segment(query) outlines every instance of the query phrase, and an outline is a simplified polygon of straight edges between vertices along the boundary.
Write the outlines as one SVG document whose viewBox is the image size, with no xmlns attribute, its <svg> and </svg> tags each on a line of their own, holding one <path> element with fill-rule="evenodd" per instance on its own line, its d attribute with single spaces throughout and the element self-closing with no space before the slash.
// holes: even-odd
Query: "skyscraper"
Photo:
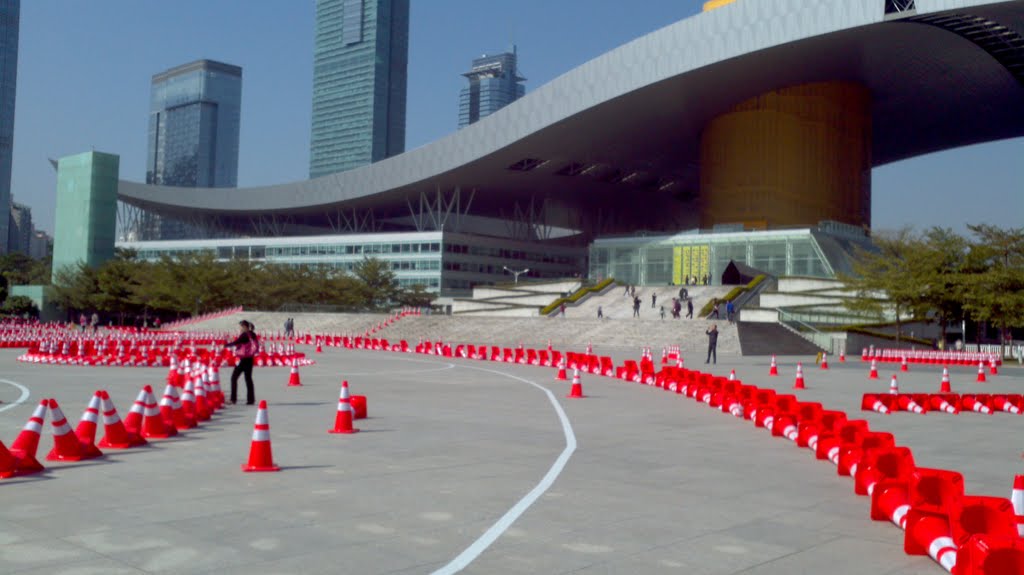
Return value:
<svg viewBox="0 0 1024 575">
<path fill-rule="evenodd" d="M 317 0 L 310 164 L 310 178 L 347 170 L 404 152 L 410 0 Z"/>
<path fill-rule="evenodd" d="M 20 16 L 20 0 L 0 0 L 0 214 L 7 214 L 10 208 L 11 196 L 10 188 L 11 181 L 17 70 Z M 8 253 L 8 217 L 0 217 L 0 254 Z"/>
<path fill-rule="evenodd" d="M 12 201 L 10 204 L 10 209 L 8 233 L 8 249 L 9 253 L 18 252 L 29 255 L 31 238 L 34 232 L 31 210 L 29 206 Z"/>
<path fill-rule="evenodd" d="M 504 107 L 525 94 L 524 78 L 519 76 L 518 72 L 516 51 L 514 46 L 511 52 L 483 56 L 473 60 L 471 70 L 463 75 L 468 79 L 469 85 L 461 90 L 459 106 L 459 128 L 463 128 Z"/>
<path fill-rule="evenodd" d="M 187 187 L 232 187 L 237 186 L 242 72 L 240 67 L 209 60 L 198 60 L 154 75 L 152 79 L 146 182 L 153 184 Z"/>
</svg>

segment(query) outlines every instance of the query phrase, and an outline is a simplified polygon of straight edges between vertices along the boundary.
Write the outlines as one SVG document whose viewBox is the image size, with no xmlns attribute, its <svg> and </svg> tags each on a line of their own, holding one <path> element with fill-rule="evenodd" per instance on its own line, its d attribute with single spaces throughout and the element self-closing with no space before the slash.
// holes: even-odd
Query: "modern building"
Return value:
<svg viewBox="0 0 1024 575">
<path fill-rule="evenodd" d="M 459 105 L 459 128 L 463 128 L 495 112 L 521 97 L 525 94 L 525 79 L 519 75 L 516 50 L 514 46 L 511 52 L 483 56 L 473 60 L 470 71 L 464 74 L 468 81 L 468 86 L 461 90 Z"/>
<path fill-rule="evenodd" d="M 12 201 L 10 205 L 10 212 L 8 226 L 8 253 L 18 252 L 26 255 L 30 255 L 30 249 L 31 239 L 34 232 L 31 209 L 29 206 Z"/>
<path fill-rule="evenodd" d="M 20 0 L 0 0 L 0 213 L 7 213 L 11 200 L 11 186 L 17 74 L 20 18 Z M 0 254 L 8 253 L 8 219 L 0 216 Z"/>
<path fill-rule="evenodd" d="M 253 238 L 440 232 L 502 243 L 525 242 L 543 249 L 572 249 L 591 262 L 570 272 L 622 276 L 636 282 L 667 283 L 704 270 L 717 283 L 718 262 L 734 261 L 780 273 L 833 275 L 870 229 L 872 168 L 941 150 L 1024 135 L 1024 0 L 815 0 L 709 2 L 707 10 L 622 45 L 533 90 L 507 108 L 427 145 L 359 168 L 289 184 L 241 189 L 190 189 L 168 194 L 168 188 L 121 181 L 118 196 L 128 204 L 192 221 L 213 237 L 220 233 Z"/>
<path fill-rule="evenodd" d="M 119 168 L 119 156 L 92 151 L 58 159 L 55 229 L 52 269 L 55 279 L 58 273 L 65 268 L 82 263 L 95 268 L 114 256 Z"/>
<path fill-rule="evenodd" d="M 172 68 L 152 76 L 146 182 L 152 184 L 176 187 L 207 188 L 235 187 L 237 183 L 242 81 L 242 68 L 233 65 L 203 59 Z M 179 239 L 197 234 L 179 221 L 147 213 L 136 214 L 133 228 L 123 233 L 150 239 Z"/>
<path fill-rule="evenodd" d="M 407 76 L 410 0 L 317 0 L 310 158 L 310 177 L 314 178 L 359 167 L 402 153 L 405 145 Z"/>
<path fill-rule="evenodd" d="M 29 256 L 33 259 L 44 259 L 52 254 L 53 246 L 53 238 L 42 230 L 34 230 L 30 241 Z"/>
</svg>

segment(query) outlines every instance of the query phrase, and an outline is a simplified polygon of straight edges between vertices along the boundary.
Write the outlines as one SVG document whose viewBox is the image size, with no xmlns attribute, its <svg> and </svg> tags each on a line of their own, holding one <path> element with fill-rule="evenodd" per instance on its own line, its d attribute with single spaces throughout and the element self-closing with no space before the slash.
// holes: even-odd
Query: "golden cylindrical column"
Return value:
<svg viewBox="0 0 1024 575">
<path fill-rule="evenodd" d="M 741 103 L 708 123 L 701 135 L 701 178 L 700 188 L 701 226 L 706 229 L 718 224 L 743 223 L 748 229 L 759 229 L 813 225 L 823 220 L 833 220 L 859 226 L 870 226 L 871 140 L 871 94 L 863 85 L 844 82 L 827 82 L 790 87 L 763 94 Z"/>
</svg>

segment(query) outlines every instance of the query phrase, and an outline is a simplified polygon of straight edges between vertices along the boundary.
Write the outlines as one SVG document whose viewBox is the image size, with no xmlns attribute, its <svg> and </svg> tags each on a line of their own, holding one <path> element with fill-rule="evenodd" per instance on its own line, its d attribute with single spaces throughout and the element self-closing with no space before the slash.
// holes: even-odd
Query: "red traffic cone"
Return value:
<svg viewBox="0 0 1024 575">
<path fill-rule="evenodd" d="M 773 354 L 771 358 L 771 362 L 769 374 L 771 376 L 779 376 L 778 371 L 775 354 Z"/>
<path fill-rule="evenodd" d="M 140 435 L 146 438 L 168 438 L 177 435 L 177 431 L 174 427 L 167 424 L 164 419 L 159 406 L 153 393 L 151 387 L 145 385 L 146 395 L 144 406 L 143 417 Z"/>
<path fill-rule="evenodd" d="M 909 368 L 908 369 L 908 364 L 906 356 L 902 356 L 901 359 L 901 365 L 900 370 L 903 372 L 907 372 Z"/>
<path fill-rule="evenodd" d="M 318 353 L 322 353 L 322 345 L 318 338 L 316 345 L 315 352 Z"/>
<path fill-rule="evenodd" d="M 343 381 L 338 404 L 334 428 L 328 431 L 328 433 L 337 434 L 351 434 L 356 433 L 360 430 L 354 428 L 352 424 L 354 417 L 349 394 L 348 381 Z"/>
<path fill-rule="evenodd" d="M 102 397 L 100 391 L 96 391 L 82 416 L 78 425 L 75 430 L 75 434 L 79 440 L 85 451 L 95 457 L 102 455 L 102 454 L 95 444 L 95 437 L 98 425 L 99 411 L 102 405 Z"/>
<path fill-rule="evenodd" d="M 802 363 L 798 362 L 797 367 L 795 380 L 793 388 L 799 390 L 806 389 L 802 368 Z"/>
<path fill-rule="evenodd" d="M 195 399 L 194 390 L 194 381 L 190 379 L 186 383 L 180 397 L 183 415 L 184 420 L 192 427 L 199 426 L 196 417 Z"/>
<path fill-rule="evenodd" d="M 197 421 L 208 421 L 211 417 L 211 407 L 208 401 L 205 386 L 199 378 L 192 381 L 195 399 L 195 417 Z"/>
<path fill-rule="evenodd" d="M 147 441 L 136 433 L 128 431 L 125 425 L 121 420 L 107 392 L 102 390 L 102 402 L 104 429 L 104 437 L 99 441 L 98 446 L 103 448 L 124 449 L 148 444 Z"/>
<path fill-rule="evenodd" d="M 51 414 L 51 423 L 53 430 L 54 446 L 45 459 L 52 461 L 77 461 L 102 455 L 97 448 L 93 453 L 87 453 L 77 436 L 75 435 L 62 412 L 56 400 L 50 398 L 49 407 Z"/>
<path fill-rule="evenodd" d="M 845 351 L 840 351 L 839 356 L 839 362 L 841 363 L 845 363 L 846 361 L 845 355 Z"/>
<path fill-rule="evenodd" d="M 147 384 L 139 393 L 124 421 L 124 426 L 128 432 L 138 434 L 141 430 L 143 416 L 145 409 L 147 393 L 152 393 L 152 388 Z"/>
<path fill-rule="evenodd" d="M 889 391 L 890 395 L 898 395 L 899 393 L 898 385 L 897 380 L 897 376 L 894 374 L 891 379 Z"/>
<path fill-rule="evenodd" d="M 1011 496 L 1011 500 L 1016 518 L 1017 528 L 1019 536 L 1024 537 L 1024 475 L 1018 474 L 1015 477 Z"/>
<path fill-rule="evenodd" d="M 728 378 L 729 381 L 735 381 L 736 379 L 736 374 L 734 369 L 732 370 L 731 370 L 729 375 Z"/>
<path fill-rule="evenodd" d="M 998 375 L 998 367 L 995 356 L 990 357 L 989 364 L 989 375 Z"/>
<path fill-rule="evenodd" d="M 567 379 L 566 367 L 566 363 L 564 358 L 562 358 L 559 364 L 558 372 L 557 372 L 555 380 L 558 381 L 566 381 Z"/>
<path fill-rule="evenodd" d="M 289 380 L 287 386 L 292 387 L 302 386 L 300 379 L 300 375 L 298 369 L 297 360 L 293 359 L 292 364 L 290 370 Z"/>
<path fill-rule="evenodd" d="M 985 382 L 987 381 L 984 368 L 984 363 L 981 361 L 979 361 L 978 368 L 978 372 L 976 382 Z"/>
<path fill-rule="evenodd" d="M 6 447 L 0 440 L 0 479 L 12 477 L 17 473 L 19 461 Z"/>
<path fill-rule="evenodd" d="M 822 356 L 821 364 L 820 365 L 820 369 L 824 370 L 828 370 L 829 369 L 828 362 L 828 357 L 827 353 L 823 353 Z"/>
<path fill-rule="evenodd" d="M 940 387 L 940 393 L 951 393 L 951 385 L 949 376 L 948 367 L 944 367 Z"/>
<path fill-rule="evenodd" d="M 269 423 L 266 400 L 261 400 L 258 406 L 252 438 L 248 462 L 240 467 L 243 472 L 275 472 L 281 470 L 273 462 Z"/>
<path fill-rule="evenodd" d="M 196 427 L 194 419 L 187 418 L 184 411 L 180 393 L 177 387 L 173 386 L 168 386 L 162 399 L 160 406 L 161 414 L 166 424 L 180 431 L 186 430 Z"/>
<path fill-rule="evenodd" d="M 878 379 L 879 377 L 877 367 L 877 360 L 872 359 L 869 373 L 869 379 Z"/>
<path fill-rule="evenodd" d="M 11 453 L 20 460 L 20 469 L 22 473 L 33 473 L 43 471 L 44 467 L 39 462 L 36 457 L 41 434 L 49 404 L 48 400 L 42 399 L 10 448 Z"/>
<path fill-rule="evenodd" d="M 582 385 L 580 379 L 579 371 L 574 369 L 574 375 L 571 388 L 570 394 L 565 397 L 573 399 L 579 398 L 583 398 L 587 397 L 583 394 Z"/>
</svg>

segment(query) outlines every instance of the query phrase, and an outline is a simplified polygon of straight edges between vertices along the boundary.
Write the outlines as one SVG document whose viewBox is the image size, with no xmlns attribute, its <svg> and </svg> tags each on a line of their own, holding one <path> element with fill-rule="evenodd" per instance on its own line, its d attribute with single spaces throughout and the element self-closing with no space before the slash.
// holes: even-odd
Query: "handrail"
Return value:
<svg viewBox="0 0 1024 575">
<path fill-rule="evenodd" d="M 755 289 L 766 281 L 768 276 L 764 274 L 760 274 L 752 279 L 748 284 L 735 287 L 731 290 L 722 298 L 715 298 L 708 300 L 699 312 L 698 316 L 705 318 L 711 313 L 715 303 L 726 303 L 733 300 L 735 305 L 735 299 L 744 293 Z"/>
<path fill-rule="evenodd" d="M 819 347 L 825 349 L 830 353 L 833 353 L 833 340 L 831 334 L 824 332 L 805 322 L 797 318 L 791 313 L 782 308 L 776 308 L 779 315 L 779 323 L 793 332 Z M 800 327 L 796 327 L 790 324 L 794 324 Z M 806 332 L 810 332 L 809 336 Z"/>
<path fill-rule="evenodd" d="M 614 283 L 614 278 L 607 278 L 593 286 L 585 286 L 580 288 L 575 292 L 565 297 L 558 298 L 550 304 L 540 310 L 540 316 L 548 316 L 560 308 L 561 304 L 576 304 L 589 294 L 602 292 Z"/>
</svg>

